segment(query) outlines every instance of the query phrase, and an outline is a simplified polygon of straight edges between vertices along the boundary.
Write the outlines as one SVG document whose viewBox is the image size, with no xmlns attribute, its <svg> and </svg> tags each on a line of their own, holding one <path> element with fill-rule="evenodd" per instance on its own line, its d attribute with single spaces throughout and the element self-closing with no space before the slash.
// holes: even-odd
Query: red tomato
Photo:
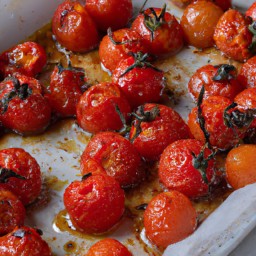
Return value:
<svg viewBox="0 0 256 256">
<path fill-rule="evenodd" d="M 243 62 L 250 58 L 252 54 L 249 49 L 252 42 L 252 33 L 249 31 L 248 26 L 249 25 L 248 20 L 245 19 L 243 15 L 236 10 L 231 9 L 226 11 L 219 20 L 216 27 L 213 38 L 218 49 L 224 53 L 228 57 L 238 61 Z"/>
<path fill-rule="evenodd" d="M 102 233 L 107 231 L 118 223 L 123 214 L 125 209 L 124 206 L 125 195 L 118 182 L 113 178 L 107 175 L 102 175 L 98 174 L 98 175 L 89 176 L 81 181 L 74 181 L 65 189 L 64 196 L 64 204 L 72 222 L 76 228 L 83 232 L 91 234 L 98 233 Z"/>
<path fill-rule="evenodd" d="M 0 238 L 0 255 L 9 256 L 19 256 L 23 255 L 36 256 L 52 256 L 51 250 L 47 243 L 41 238 L 41 232 L 43 231 L 36 230 L 32 228 L 28 227 L 22 226 L 21 227 L 17 227 L 10 233 L 5 236 L 1 237 Z"/>
<path fill-rule="evenodd" d="M 104 32 L 106 32 L 109 27 L 113 30 L 119 29 L 125 27 L 132 16 L 133 8 L 132 1 L 130 0 L 86 0 L 86 5 L 84 6 L 97 25 L 98 29 Z"/>
<path fill-rule="evenodd" d="M 231 65 L 223 64 L 216 66 L 210 65 L 206 65 L 198 69 L 189 80 L 188 87 L 189 91 L 194 99 L 197 100 L 199 96 L 202 86 L 205 86 L 205 91 L 204 98 L 207 98 L 209 96 L 223 96 L 233 100 L 236 95 L 245 88 L 240 84 L 236 78 L 236 68 Z"/>
<path fill-rule="evenodd" d="M 15 46 L 4 52 L 0 56 L 0 76 L 7 77 L 8 75 L 12 75 L 17 72 L 25 75 L 33 77 L 40 73 L 46 64 L 47 60 L 46 52 L 42 46 L 35 42 L 26 42 Z"/>
<path fill-rule="evenodd" d="M 244 87 L 249 88 L 256 87 L 256 56 L 254 56 L 246 61 L 242 66 L 239 73 L 238 78 L 239 81 Z"/>
<path fill-rule="evenodd" d="M 83 69 L 73 68 L 74 67 L 63 68 L 60 64 L 54 68 L 51 77 L 49 89 L 50 93 L 45 95 L 49 102 L 53 110 L 59 115 L 63 117 L 75 116 L 76 112 L 76 106 L 82 94 L 86 82 L 85 73 Z"/>
<path fill-rule="evenodd" d="M 126 58 L 130 57 L 131 52 L 135 53 L 140 52 L 146 52 L 145 48 L 141 41 L 142 41 L 141 36 L 135 31 L 127 28 L 123 28 L 113 32 L 113 33 L 108 29 L 108 35 L 104 36 L 99 46 L 99 55 L 101 63 L 103 64 L 105 68 L 112 72 L 114 71 L 120 61 Z"/>
<path fill-rule="evenodd" d="M 150 241 L 158 247 L 162 248 L 166 248 L 170 244 L 175 243 L 185 238 L 191 234 L 195 230 L 197 223 L 196 216 L 196 212 L 192 205 L 190 201 L 186 196 L 181 193 L 177 191 L 171 191 L 158 194 L 152 199 L 148 205 L 144 213 L 144 223 L 146 234 Z"/>
<path fill-rule="evenodd" d="M 142 168 L 142 164 L 140 156 L 135 147 L 126 139 L 117 133 L 111 132 L 101 132 L 93 136 L 91 140 L 90 140 L 81 157 L 81 164 L 91 158 L 97 161 L 105 170 L 108 175 L 114 177 L 120 184 L 124 188 L 128 187 L 132 187 L 138 184 L 143 180 L 144 176 L 144 169 Z"/>
<path fill-rule="evenodd" d="M 214 3 L 220 7 L 222 7 L 220 8 L 224 11 L 226 11 L 231 8 L 232 8 L 231 0 L 213 0 Z"/>
<path fill-rule="evenodd" d="M 76 108 L 77 118 L 78 124 L 85 130 L 92 133 L 96 133 L 100 131 L 111 130 L 118 130 L 122 128 L 123 124 L 119 115 L 116 109 L 117 106 L 126 120 L 128 119 L 128 114 L 131 110 L 130 106 L 128 102 L 117 85 L 113 83 L 101 83 L 91 87 L 83 94 L 78 103 Z"/>
<path fill-rule="evenodd" d="M 216 25 L 223 12 L 220 7 L 211 2 L 207 1 L 198 1 L 187 6 L 183 13 L 181 20 L 181 25 L 185 35 L 185 38 L 188 44 L 194 46 L 198 48 L 203 48 L 212 47 L 214 44 L 213 36 Z"/>
<path fill-rule="evenodd" d="M 54 14 L 52 21 L 52 29 L 53 33 L 56 37 L 57 41 L 66 48 L 71 51 L 80 52 L 86 52 L 96 48 L 99 42 L 99 36 L 94 22 L 83 5 L 80 4 L 79 1 L 66 0 L 58 6 Z"/>
<path fill-rule="evenodd" d="M 22 203 L 15 194 L 14 194 L 10 191 L 4 188 L 3 188 L 0 183 L 0 206 L 1 204 L 0 211 L 0 236 L 6 235 L 7 234 L 14 230 L 15 227 L 24 225 L 25 215 L 26 214 L 25 209 Z M 1 173 L 0 176 L 1 178 Z"/>
<path fill-rule="evenodd" d="M 159 169 L 158 171 L 160 182 L 162 182 L 165 187 L 170 190 L 176 190 L 182 193 L 191 198 L 195 198 L 207 195 L 209 192 L 209 188 L 214 178 L 214 161 L 211 159 L 208 160 L 209 156 L 214 153 L 209 149 L 204 147 L 203 143 L 197 140 L 193 139 L 188 139 L 186 140 L 182 140 L 176 141 L 168 146 L 164 151 L 161 156 L 159 164 Z"/>
<path fill-rule="evenodd" d="M 92 246 L 91 246 L 89 250 L 85 256 L 96 256 L 100 255 L 101 256 L 132 256 L 132 255 L 124 245 L 117 240 L 115 239 L 110 238 L 106 238 L 99 241 Z"/>
<path fill-rule="evenodd" d="M 9 148 L 0 150 L 0 165 L 1 169 L 0 176 L 0 182 L 4 183 L 5 187 L 10 189 L 22 202 L 25 206 L 31 203 L 40 195 L 42 183 L 40 167 L 35 159 L 27 152 L 20 148 Z M 19 176 L 21 177 L 12 176 L 14 175 Z"/>
<path fill-rule="evenodd" d="M 166 5 L 162 9 L 158 8 L 150 8 L 139 14 L 132 24 L 132 29 L 138 32 L 142 37 L 142 41 L 148 50 L 148 53 L 160 57 L 174 55 L 182 49 L 184 42 L 183 37 L 183 33 L 182 29 L 180 25 L 174 16 L 166 11 Z"/>
<path fill-rule="evenodd" d="M 164 149 L 171 143 L 177 140 L 182 139 L 190 138 L 190 133 L 189 129 L 187 125 L 176 111 L 166 106 L 157 104 L 146 104 L 143 106 L 139 107 L 135 114 L 139 117 L 134 120 L 130 132 L 130 139 L 142 157 L 148 160 L 157 160 L 160 156 Z"/>
<path fill-rule="evenodd" d="M 165 85 L 165 81 L 163 72 L 152 67 L 145 59 L 145 55 L 138 54 L 133 57 L 130 57 L 121 61 L 116 69 L 114 70 L 112 78 L 113 82 L 118 84 L 128 100 L 133 109 L 145 103 L 158 102 L 160 99 Z"/>
<path fill-rule="evenodd" d="M 256 20 L 256 2 L 254 2 L 248 9 L 245 14 L 246 16 L 251 17 L 255 22 Z"/>
<path fill-rule="evenodd" d="M 87 175 L 88 173 L 97 174 L 105 174 L 106 172 L 105 170 L 100 163 L 99 163 L 94 159 L 89 158 L 89 159 L 84 158 L 82 159 L 81 160 L 80 167 L 80 171 L 82 175 Z"/>
<path fill-rule="evenodd" d="M 33 78 L 22 75 L 17 74 L 12 77 L 7 77 L 4 81 L 0 83 L 0 99 L 1 103 L 0 112 L 0 119 L 2 123 L 6 128 L 10 129 L 15 132 L 23 135 L 27 135 L 40 133 L 45 130 L 48 126 L 50 122 L 51 116 L 51 109 L 49 105 L 47 100 L 43 97 L 42 92 L 42 88 L 37 80 Z"/>
</svg>

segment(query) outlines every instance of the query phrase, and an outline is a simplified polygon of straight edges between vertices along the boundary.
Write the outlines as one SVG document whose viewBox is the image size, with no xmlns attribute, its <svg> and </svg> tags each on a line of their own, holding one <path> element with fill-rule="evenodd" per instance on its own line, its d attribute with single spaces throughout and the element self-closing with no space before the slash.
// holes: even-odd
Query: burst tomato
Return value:
<svg viewBox="0 0 256 256">
<path fill-rule="evenodd" d="M 118 223 L 124 212 L 124 205 L 125 195 L 118 182 L 113 178 L 107 175 L 102 175 L 98 174 L 87 177 L 81 181 L 74 181 L 65 189 L 64 196 L 64 204 L 72 222 L 77 229 L 83 232 L 91 234 L 96 233 L 102 233 L 107 231 Z"/>
<path fill-rule="evenodd" d="M 247 60 L 242 66 L 239 73 L 238 78 L 239 81 L 244 87 L 249 88 L 256 87 L 256 56 Z"/>
<path fill-rule="evenodd" d="M 88 173 L 97 174 L 105 174 L 106 172 L 104 168 L 103 168 L 101 164 L 94 159 L 90 158 L 89 159 L 83 158 L 81 160 L 80 167 L 80 171 L 82 175 L 87 175 Z"/>
<path fill-rule="evenodd" d="M 94 22 L 83 5 L 80 4 L 79 1 L 66 0 L 58 6 L 54 14 L 52 21 L 52 29 L 53 33 L 56 37 L 57 41 L 66 48 L 71 51 L 80 52 L 86 52 L 96 48 L 99 42 L 99 37 L 98 32 L 96 26 Z"/>
</svg>

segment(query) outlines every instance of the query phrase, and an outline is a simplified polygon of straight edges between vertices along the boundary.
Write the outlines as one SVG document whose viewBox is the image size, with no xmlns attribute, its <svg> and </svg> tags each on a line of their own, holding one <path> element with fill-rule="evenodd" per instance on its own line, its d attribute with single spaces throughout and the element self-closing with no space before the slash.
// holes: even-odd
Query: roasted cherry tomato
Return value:
<svg viewBox="0 0 256 256">
<path fill-rule="evenodd" d="M 24 225 L 25 215 L 26 214 L 25 209 L 22 203 L 16 195 L 11 192 L 11 191 L 4 188 L 3 188 L 0 183 L 0 236 L 6 235 L 7 234 L 13 231 L 16 226 L 20 226 Z"/>
<path fill-rule="evenodd" d="M 0 150 L 0 184 L 4 183 L 5 187 L 10 189 L 22 202 L 25 205 L 32 203 L 39 195 L 41 191 L 42 181 L 40 167 L 35 159 L 29 153 L 24 150 L 20 148 L 9 148 Z"/>
<path fill-rule="evenodd" d="M 132 255 L 124 245 L 117 240 L 115 239 L 110 238 L 106 238 L 97 242 L 92 246 L 91 246 L 89 250 L 85 256 L 97 256 L 99 255 L 104 256 L 132 256 Z"/>
<path fill-rule="evenodd" d="M 80 4 L 79 1 L 66 0 L 58 6 L 54 14 L 52 21 L 52 30 L 57 40 L 60 44 L 66 48 L 71 51 L 80 52 L 86 52 L 96 48 L 99 42 L 99 37 L 98 32 L 96 26 L 94 22 L 83 5 Z"/>
<path fill-rule="evenodd" d="M 239 81 L 244 87 L 249 88 L 256 87 L 256 56 L 247 60 L 242 66 L 239 73 L 238 78 Z"/>
<path fill-rule="evenodd" d="M 157 160 L 160 156 L 164 149 L 171 143 L 177 140 L 182 139 L 190 138 L 190 133 L 189 129 L 187 125 L 176 111 L 166 106 L 157 104 L 146 104 L 139 107 L 135 114 L 135 119 L 132 125 L 130 132 L 130 140 L 138 151 L 142 157 L 148 160 Z"/>
<path fill-rule="evenodd" d="M 245 14 L 246 16 L 251 17 L 255 22 L 256 20 L 256 2 L 254 2 L 248 9 Z"/>
<path fill-rule="evenodd" d="M 169 192 L 164 192 L 159 194 L 152 199 L 148 205 L 144 213 L 144 224 L 146 235 L 150 241 L 158 247 L 162 248 L 166 248 L 170 244 L 175 243 L 185 238 L 191 234 L 195 230 L 197 223 L 196 217 L 196 212 L 192 205 L 190 201 L 186 196 L 181 193 L 177 191 L 171 191 Z"/>
<path fill-rule="evenodd" d="M 230 9 L 223 14 L 219 20 L 216 27 L 213 38 L 218 49 L 222 52 L 228 57 L 238 61 L 243 62 L 250 58 L 252 54 L 250 50 L 250 47 L 252 43 L 252 39 L 253 35 L 248 29 L 249 23 L 249 19 L 245 19 L 243 15 L 236 10 Z"/>
<path fill-rule="evenodd" d="M 82 91 L 86 88 L 86 82 L 85 73 L 83 69 L 77 68 L 72 67 L 64 68 L 60 65 L 57 65 L 54 69 L 51 75 L 51 77 L 49 89 L 50 93 L 45 95 L 49 102 L 54 112 L 62 117 L 75 116 L 76 112 L 76 106 L 79 100 L 82 95 Z"/>
<path fill-rule="evenodd" d="M 123 188 L 130 187 L 134 186 L 138 184 L 143 180 L 144 176 L 144 169 L 142 168 L 142 164 L 140 156 L 135 147 L 126 139 L 117 133 L 111 132 L 101 132 L 93 136 L 91 140 L 90 140 L 81 157 L 81 164 L 91 158 L 97 161 L 105 170 L 108 175 L 114 177 L 120 184 Z"/>
<path fill-rule="evenodd" d="M 213 36 L 216 25 L 220 17 L 222 16 L 223 12 L 220 7 L 211 2 L 207 1 L 198 1 L 187 6 L 183 13 L 181 20 L 181 26 L 182 26 L 187 43 L 198 48 L 203 48 L 212 47 L 214 44 Z"/>
<path fill-rule="evenodd" d="M 118 223 L 124 212 L 124 205 L 125 195 L 118 182 L 113 178 L 105 174 L 102 175 L 98 174 L 96 175 L 87 175 L 80 181 L 74 181 L 65 189 L 64 196 L 64 204 L 74 226 L 80 231 L 91 234 L 98 233 L 102 233 L 107 231 Z"/>
<path fill-rule="evenodd" d="M 125 28 L 114 31 L 112 34 L 112 30 L 108 30 L 108 35 L 104 36 L 99 46 L 99 54 L 100 60 L 104 67 L 112 73 L 117 66 L 119 62 L 124 59 L 130 57 L 131 52 L 135 53 L 140 52 L 147 52 L 145 47 L 142 43 L 141 37 L 136 31 L 126 28 Z"/>
<path fill-rule="evenodd" d="M 218 95 L 226 97 L 233 100 L 236 95 L 245 88 L 240 84 L 236 78 L 236 69 L 233 65 L 223 64 L 216 66 L 210 65 L 206 65 L 198 69 L 189 80 L 188 87 L 189 91 L 194 99 L 197 100 L 199 96 L 201 90 L 203 85 L 205 87 L 205 91 L 204 98 L 206 98 L 209 96 L 216 96 Z"/>
<path fill-rule="evenodd" d="M 226 97 L 220 96 L 211 96 L 206 99 L 203 102 L 200 106 L 200 110 L 198 107 L 193 108 L 190 113 L 188 119 L 188 125 L 193 136 L 197 139 L 204 143 L 208 140 L 211 145 L 221 150 L 225 150 L 229 149 L 233 147 L 245 136 L 245 132 L 248 127 L 244 127 L 243 120 L 241 121 L 236 119 L 232 109 L 228 110 L 232 105 L 232 101 Z M 204 127 L 205 133 L 201 128 L 199 122 L 199 118 L 203 124 L 204 122 Z"/>
<path fill-rule="evenodd" d="M 15 74 L 15 76 L 7 77 L 4 81 L 0 83 L 0 120 L 5 127 L 15 132 L 23 135 L 27 135 L 40 133 L 45 130 L 48 126 L 50 122 L 51 116 L 51 108 L 47 100 L 43 97 L 42 92 L 42 88 L 38 81 L 32 77 L 28 77 L 23 75 Z"/>
<path fill-rule="evenodd" d="M 130 0 L 86 0 L 86 5 L 84 6 L 97 25 L 98 29 L 104 32 L 106 32 L 109 27 L 113 30 L 119 29 L 125 27 L 132 16 L 133 8 L 132 1 Z"/>
<path fill-rule="evenodd" d="M 130 106 L 127 100 L 124 95 L 116 84 L 107 82 L 92 86 L 83 94 L 78 103 L 76 108 L 77 118 L 78 124 L 85 130 L 92 133 L 96 133 L 100 131 L 111 130 L 118 130 L 122 128 L 123 124 L 120 115 L 119 110 L 124 118 L 128 121 L 128 114 L 131 110 Z"/>
<path fill-rule="evenodd" d="M 172 55 L 176 54 L 177 52 L 181 50 L 184 44 L 183 33 L 182 29 L 180 25 L 174 16 L 166 11 L 166 5 L 162 9 L 158 8 L 150 8 L 139 14 L 132 24 L 132 29 L 138 32 L 142 37 L 142 41 L 148 50 L 149 54 L 160 57 Z"/>
<path fill-rule="evenodd" d="M 82 175 L 85 175 L 89 173 L 96 174 L 106 174 L 106 172 L 102 165 L 94 159 L 90 158 L 89 159 L 85 159 L 81 160 L 80 167 L 80 171 Z"/>
<path fill-rule="evenodd" d="M 245 186 L 256 182 L 256 172 L 255 163 L 256 145 L 254 145 L 244 144 L 232 149 L 231 150 L 228 154 L 225 162 L 226 176 L 228 182 L 234 189 L 238 189 Z"/>
<path fill-rule="evenodd" d="M 8 50 L 4 52 L 0 55 L 0 76 L 7 77 L 5 76 L 12 75 L 17 72 L 25 75 L 33 77 L 40 73 L 46 64 L 47 60 L 46 52 L 42 46 L 35 42 L 26 42 L 15 46 Z"/>
<path fill-rule="evenodd" d="M 209 189 L 214 179 L 214 162 L 212 158 L 214 157 L 214 153 L 209 149 L 204 147 L 204 145 L 200 141 L 193 139 L 188 139 L 186 140 L 182 140 L 176 141 L 167 147 L 162 154 L 160 159 L 158 172 L 160 181 L 167 189 L 172 190 L 176 190 L 182 193 L 191 198 L 195 198 L 207 195 L 209 193 Z"/>
<path fill-rule="evenodd" d="M 41 238 L 42 232 L 41 230 L 37 230 L 29 227 L 23 226 L 19 227 L 17 227 L 11 232 L 5 236 L 1 237 L 0 238 L 0 255 L 9 256 L 17 256 L 26 255 L 33 256 L 52 256 L 51 250 L 47 243 Z"/>
<path fill-rule="evenodd" d="M 112 78 L 113 82 L 117 83 L 121 89 L 124 93 L 130 104 L 133 109 L 145 103 L 157 102 L 160 100 L 165 84 L 165 80 L 164 75 L 162 71 L 155 68 L 149 63 L 147 61 L 147 54 L 143 55 L 139 53 L 133 56 L 123 60 L 119 63 L 118 67 L 114 70 Z"/>
</svg>

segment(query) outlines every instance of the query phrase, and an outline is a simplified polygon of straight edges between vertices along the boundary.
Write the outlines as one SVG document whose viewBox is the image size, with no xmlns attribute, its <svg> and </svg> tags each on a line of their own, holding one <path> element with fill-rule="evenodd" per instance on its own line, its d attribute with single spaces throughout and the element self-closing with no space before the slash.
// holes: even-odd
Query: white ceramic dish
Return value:
<svg viewBox="0 0 256 256">
<path fill-rule="evenodd" d="M 28 215 L 27 224 L 34 225 L 44 230 L 44 237 L 52 248 L 54 253 L 59 256 L 68 254 L 62 247 L 69 241 L 75 241 L 78 246 L 76 251 L 73 255 L 78 255 L 94 241 L 79 237 L 75 237 L 66 232 L 61 231 L 54 223 L 55 216 L 63 209 L 62 196 L 64 189 L 70 181 L 77 179 L 79 171 L 79 158 L 84 148 L 89 135 L 82 131 L 72 122 L 60 123 L 59 129 L 52 129 L 42 136 L 30 138 L 24 138 L 14 135 L 7 135 L 0 140 L 0 148 L 13 147 L 23 147 L 37 159 L 45 176 L 52 178 L 57 177 L 62 182 L 63 186 L 57 188 L 53 185 L 50 191 L 51 200 L 45 208 L 34 211 L 32 215 Z M 189 256 L 202 256 L 206 255 L 223 256 L 236 256 L 241 255 L 246 256 L 255 255 L 256 246 L 254 242 L 256 235 L 256 229 L 252 230 L 256 224 L 255 212 L 256 208 L 256 184 L 247 187 L 236 192 L 223 203 L 200 227 L 192 236 L 181 242 L 168 248 L 163 255 Z M 49 21 L 56 7 L 61 0 L 54 1 L 48 0 L 25 0 L 21 1 L 1 0 L 0 5 L 0 51 L 8 48 L 27 36 Z M 173 74 L 183 74 L 179 84 L 172 83 L 177 90 L 183 90 L 191 74 L 198 68 L 209 60 L 209 56 L 192 55 L 192 49 L 184 49 L 175 59 L 176 65 L 171 67 L 164 62 L 160 64 L 165 71 L 173 70 Z M 136 242 L 133 246 L 126 241 L 131 238 L 137 241 L 132 234 L 130 221 L 124 220 L 120 228 L 110 235 L 123 241 L 134 254 L 139 256 L 148 255 Z M 186 119 L 188 109 L 193 105 L 189 96 L 185 95 L 175 109 Z M 156 1 L 148 1 L 148 6 L 162 6 L 164 1 Z M 179 17 L 180 10 L 171 7 L 169 2 L 169 11 Z M 252 1 L 241 1 L 235 0 L 236 5 L 250 5 Z M 137 0 L 133 3 L 139 7 L 143 1 Z M 187 68 L 184 76 L 182 68 L 180 63 Z M 246 236 L 246 240 L 240 243 Z"/>
</svg>

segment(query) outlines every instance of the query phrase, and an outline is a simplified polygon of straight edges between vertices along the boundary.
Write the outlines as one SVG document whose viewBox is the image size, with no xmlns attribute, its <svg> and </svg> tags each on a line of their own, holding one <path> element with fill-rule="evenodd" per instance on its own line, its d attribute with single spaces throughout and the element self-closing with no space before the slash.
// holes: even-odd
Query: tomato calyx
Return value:
<svg viewBox="0 0 256 256">
<path fill-rule="evenodd" d="M 148 205 L 148 203 L 143 203 L 135 207 L 135 209 L 140 211 L 141 210 L 146 210 L 146 209 Z"/>
<path fill-rule="evenodd" d="M 119 131 L 117 131 L 118 133 L 124 136 L 130 132 L 131 128 L 131 126 L 126 124 L 126 120 L 120 109 L 118 105 L 115 105 L 115 109 L 120 118 L 121 121 L 123 126 Z"/>
<path fill-rule="evenodd" d="M 154 32 L 160 27 L 164 24 L 166 23 L 164 16 L 165 16 L 166 10 L 166 4 L 164 4 L 163 9 L 162 7 L 161 12 L 158 17 L 154 9 L 155 8 L 149 8 L 150 11 L 152 15 L 149 15 L 144 12 L 143 11 L 144 19 L 144 23 L 148 30 L 150 31 L 151 35 L 151 41 L 155 40 L 154 39 Z"/>
<path fill-rule="evenodd" d="M 253 35 L 252 42 L 249 46 L 248 48 L 250 52 L 255 53 L 256 51 L 256 21 L 252 21 L 252 22 L 248 27 L 249 30 L 252 34 Z"/>
<path fill-rule="evenodd" d="M 0 168 L 0 183 L 5 183 L 7 182 L 9 178 L 14 177 L 19 179 L 26 180 L 26 178 L 25 177 L 18 174 L 10 169 L 5 168 L 1 167 Z"/>
<path fill-rule="evenodd" d="M 222 65 L 217 65 L 213 67 L 218 68 L 217 72 L 216 73 L 212 78 L 213 81 L 222 81 L 234 79 L 234 74 L 231 72 L 236 71 L 236 69 L 233 65 L 225 64 L 220 64 Z"/>
<path fill-rule="evenodd" d="M 132 42 L 133 42 L 133 40 L 129 40 L 121 41 L 122 42 L 116 41 L 113 37 L 113 33 L 111 29 L 112 28 L 108 28 L 107 30 L 107 34 L 111 42 L 115 45 L 121 45 L 128 44 Z"/>
</svg>

